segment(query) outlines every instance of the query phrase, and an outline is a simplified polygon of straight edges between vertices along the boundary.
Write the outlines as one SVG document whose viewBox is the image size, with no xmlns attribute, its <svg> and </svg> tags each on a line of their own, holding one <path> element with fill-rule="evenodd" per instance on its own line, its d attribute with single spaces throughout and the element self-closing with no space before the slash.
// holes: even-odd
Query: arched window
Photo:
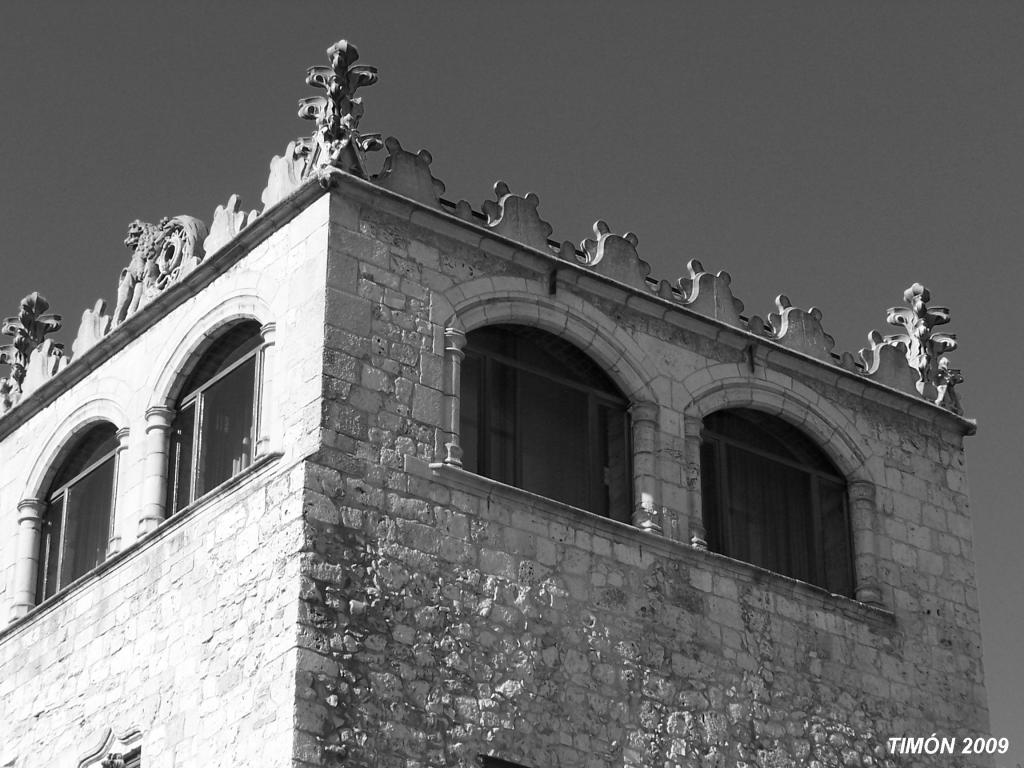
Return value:
<svg viewBox="0 0 1024 768">
<path fill-rule="evenodd" d="M 701 455 L 703 515 L 710 550 L 849 596 L 853 594 L 852 549 L 844 478 L 824 453 L 803 433 L 780 419 L 755 410 L 738 408 L 712 413 L 704 419 Z"/>
<path fill-rule="evenodd" d="M 252 463 L 256 438 L 261 339 L 259 322 L 247 321 L 236 325 L 219 337 L 198 361 L 182 389 L 170 434 L 166 509 L 168 517 L 236 475 Z"/>
<path fill-rule="evenodd" d="M 464 469 L 624 522 L 630 521 L 631 509 L 628 403 L 604 371 L 577 348 L 555 335 L 530 327 L 515 325 L 495 325 L 472 331 L 467 336 L 461 383 L 461 418 L 460 433 Z"/>
<path fill-rule="evenodd" d="M 115 426 L 105 423 L 94 427 L 77 440 L 55 476 L 46 499 L 46 507 L 42 517 L 39 566 L 36 584 L 36 603 L 41 602 L 105 561 L 110 536 L 115 489 L 117 437 Z"/>
</svg>

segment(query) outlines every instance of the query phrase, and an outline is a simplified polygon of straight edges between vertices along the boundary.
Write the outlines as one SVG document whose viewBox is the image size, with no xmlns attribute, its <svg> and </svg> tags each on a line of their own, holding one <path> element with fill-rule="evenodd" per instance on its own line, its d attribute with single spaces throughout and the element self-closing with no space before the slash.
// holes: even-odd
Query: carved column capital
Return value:
<svg viewBox="0 0 1024 768">
<path fill-rule="evenodd" d="M 445 348 L 445 352 L 458 357 L 461 359 L 464 355 L 464 348 L 467 340 L 465 332 L 457 327 L 449 326 L 444 329 Z"/>
<path fill-rule="evenodd" d="M 876 491 L 874 483 L 866 480 L 851 480 L 847 482 L 848 492 L 851 503 L 869 503 L 874 504 Z"/>
<path fill-rule="evenodd" d="M 145 412 L 146 422 L 146 433 L 148 434 L 154 430 L 159 430 L 168 431 L 170 427 L 176 412 L 171 408 L 163 406 L 152 406 Z"/>
<path fill-rule="evenodd" d="M 650 422 L 657 422 L 659 411 L 659 406 L 656 402 L 650 401 L 638 401 L 631 404 L 628 409 L 632 420 L 635 422 L 641 421 Z"/>
<path fill-rule="evenodd" d="M 27 522 L 40 520 L 47 506 L 45 499 L 30 497 L 20 500 L 17 505 L 18 513 L 18 525 Z"/>
<path fill-rule="evenodd" d="M 262 325 L 260 329 L 260 333 L 262 340 L 265 345 L 269 345 L 274 344 L 276 339 L 277 325 L 273 320 Z"/>
</svg>

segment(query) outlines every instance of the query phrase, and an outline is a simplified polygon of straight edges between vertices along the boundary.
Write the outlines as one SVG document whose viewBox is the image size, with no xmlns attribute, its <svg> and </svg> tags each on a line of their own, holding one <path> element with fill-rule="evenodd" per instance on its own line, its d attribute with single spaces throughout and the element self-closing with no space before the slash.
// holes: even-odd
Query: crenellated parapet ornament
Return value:
<svg viewBox="0 0 1024 768">
<path fill-rule="evenodd" d="M 172 284 L 182 279 L 202 261 L 205 254 L 203 244 L 207 236 L 206 224 L 192 216 L 177 216 L 172 218 L 166 217 L 156 225 L 136 220 L 130 224 L 124 243 L 132 252 L 129 265 L 123 269 L 119 280 L 117 302 L 114 312 L 112 326 L 116 327 Z"/>
<path fill-rule="evenodd" d="M 916 374 L 915 386 L 919 394 L 956 413 L 960 413 L 960 404 L 953 388 L 964 380 L 959 369 L 950 368 L 948 361 L 943 355 L 958 348 L 955 335 L 934 331 L 937 326 L 947 324 L 950 320 L 950 310 L 946 307 L 928 307 L 931 298 L 929 290 L 920 283 L 914 283 L 902 294 L 909 307 L 896 307 L 889 310 L 887 320 L 889 324 L 902 327 L 905 332 L 886 336 L 885 342 L 891 344 L 902 344 L 906 346 L 906 360 Z"/>
<path fill-rule="evenodd" d="M 486 228 L 541 251 L 548 251 L 548 239 L 553 231 L 551 225 L 540 217 L 538 212 L 539 198 L 535 193 L 528 193 L 525 197 L 511 193 L 508 183 L 499 180 L 494 187 L 496 200 L 484 202 L 482 207 L 487 219 Z"/>
<path fill-rule="evenodd" d="M 593 225 L 594 237 L 583 240 L 580 245 L 582 255 L 577 257 L 579 262 L 597 272 L 620 282 L 640 289 L 646 292 L 650 290 L 645 280 L 650 272 L 650 265 L 639 257 L 637 250 L 638 236 L 631 232 L 621 235 L 613 233 L 605 221 L 599 220 Z"/>
<path fill-rule="evenodd" d="M 344 39 L 327 48 L 330 66 L 315 66 L 308 69 L 306 83 L 323 90 L 324 94 L 299 100 L 299 117 L 317 122 L 313 138 L 304 142 L 310 155 L 310 170 L 330 166 L 366 178 L 365 152 L 381 149 L 384 145 L 379 134 L 361 134 L 357 128 L 364 111 L 361 98 L 355 95 L 359 88 L 374 85 L 378 79 L 377 69 L 371 66 L 355 64 L 359 57 L 357 47 Z"/>
<path fill-rule="evenodd" d="M 425 148 L 416 153 L 406 151 L 396 137 L 388 137 L 385 141 L 387 153 L 382 170 L 371 178 L 372 182 L 379 186 L 434 208 L 440 208 L 440 198 L 446 189 L 444 183 L 432 175 L 430 167 L 432 160 L 431 154 Z"/>
<path fill-rule="evenodd" d="M 37 291 L 22 299 L 18 316 L 3 319 L 0 333 L 12 337 L 13 343 L 0 347 L 0 364 L 11 366 L 8 378 L 0 380 L 0 414 L 8 411 L 26 394 L 36 387 L 41 381 L 57 372 L 63 364 L 63 346 L 45 337 L 63 327 L 61 315 L 46 314 L 50 304 Z"/>
</svg>

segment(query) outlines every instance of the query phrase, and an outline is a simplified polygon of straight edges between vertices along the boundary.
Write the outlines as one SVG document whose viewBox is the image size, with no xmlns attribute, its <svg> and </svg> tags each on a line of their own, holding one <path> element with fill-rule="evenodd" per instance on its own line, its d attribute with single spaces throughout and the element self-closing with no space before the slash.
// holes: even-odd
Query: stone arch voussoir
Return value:
<svg viewBox="0 0 1024 768">
<path fill-rule="evenodd" d="M 803 431 L 820 446 L 849 481 L 860 480 L 874 481 L 868 466 L 869 453 L 857 438 L 855 425 L 848 415 L 810 389 L 783 374 L 774 374 L 769 370 L 767 379 L 735 376 L 736 366 L 724 365 L 731 377 L 718 378 L 714 376 L 714 368 L 710 369 L 711 380 L 703 383 L 690 390 L 692 399 L 685 411 L 686 418 L 699 421 L 712 412 L 724 409 L 745 407 L 767 412 L 789 422 Z M 689 379 L 683 381 L 685 387 Z"/>
<path fill-rule="evenodd" d="M 269 305 L 260 297 L 247 290 L 227 296 L 220 295 L 217 302 L 208 308 L 198 307 L 191 313 L 195 319 L 190 328 L 166 354 L 161 355 L 154 367 L 155 379 L 150 383 L 149 390 L 152 394 L 149 407 L 172 407 L 178 394 L 177 388 L 181 386 L 191 366 L 207 347 L 231 325 L 237 322 L 252 320 L 265 324 L 275 319 Z"/>
<path fill-rule="evenodd" d="M 21 498 L 42 498 L 47 494 L 51 480 L 69 453 L 75 442 L 89 429 L 102 423 L 109 423 L 119 430 L 129 425 L 126 413 L 119 403 L 107 397 L 97 397 L 83 403 L 68 417 L 62 423 L 60 429 L 49 435 L 42 447 L 31 453 L 37 457 L 28 474 Z"/>
<path fill-rule="evenodd" d="M 490 277 L 459 286 L 458 293 L 449 298 L 456 320 L 466 332 L 485 326 L 503 323 L 530 325 L 560 336 L 573 343 L 600 365 L 616 383 L 631 402 L 655 401 L 649 372 L 654 370 L 639 344 L 617 332 L 618 325 L 610 318 L 576 295 L 569 294 L 552 297 L 530 283 L 521 283 L 532 290 L 511 290 L 509 286 L 497 286 Z"/>
</svg>

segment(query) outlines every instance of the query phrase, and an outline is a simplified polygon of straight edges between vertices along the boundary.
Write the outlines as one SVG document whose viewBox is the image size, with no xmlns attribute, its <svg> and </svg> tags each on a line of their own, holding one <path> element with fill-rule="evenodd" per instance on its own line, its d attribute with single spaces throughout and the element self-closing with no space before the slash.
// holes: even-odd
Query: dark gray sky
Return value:
<svg viewBox="0 0 1024 768">
<path fill-rule="evenodd" d="M 962 348 L 950 356 L 968 379 L 960 390 L 980 432 L 967 443 L 993 734 L 1014 741 L 1006 766 L 1024 760 L 1024 669 L 1018 649 L 1024 630 L 1024 519 L 1021 514 L 1022 357 L 993 313 L 1014 306 L 1024 270 L 1024 9 L 1021 3 L 863 2 L 550 3 L 244 2 L 54 2 L 0 3 L 0 154 L 4 179 L 0 187 L 0 315 L 13 314 L 22 295 L 38 289 L 65 318 L 69 346 L 82 310 L 102 296 L 113 305 L 118 275 L 129 255 L 122 242 L 129 221 L 188 213 L 210 221 L 214 208 L 235 191 L 257 208 L 270 157 L 311 126 L 295 117 L 297 98 L 315 93 L 303 81 L 306 66 L 326 63 L 325 47 L 346 36 L 381 73 L 381 83 L 362 92 L 367 111 L 361 128 L 397 136 L 407 149 L 429 148 L 449 199 L 466 198 L 478 209 L 501 178 L 516 192 L 536 191 L 557 239 L 579 242 L 602 217 L 618 232 L 634 231 L 653 275 L 674 281 L 693 257 L 712 270 L 727 269 L 748 313 L 766 316 L 777 293 L 787 293 L 797 307 L 819 306 L 838 350 L 858 351 L 872 327 L 886 333 L 885 312 L 915 279 L 930 287 L 935 304 L 949 305 Z"/>
</svg>

